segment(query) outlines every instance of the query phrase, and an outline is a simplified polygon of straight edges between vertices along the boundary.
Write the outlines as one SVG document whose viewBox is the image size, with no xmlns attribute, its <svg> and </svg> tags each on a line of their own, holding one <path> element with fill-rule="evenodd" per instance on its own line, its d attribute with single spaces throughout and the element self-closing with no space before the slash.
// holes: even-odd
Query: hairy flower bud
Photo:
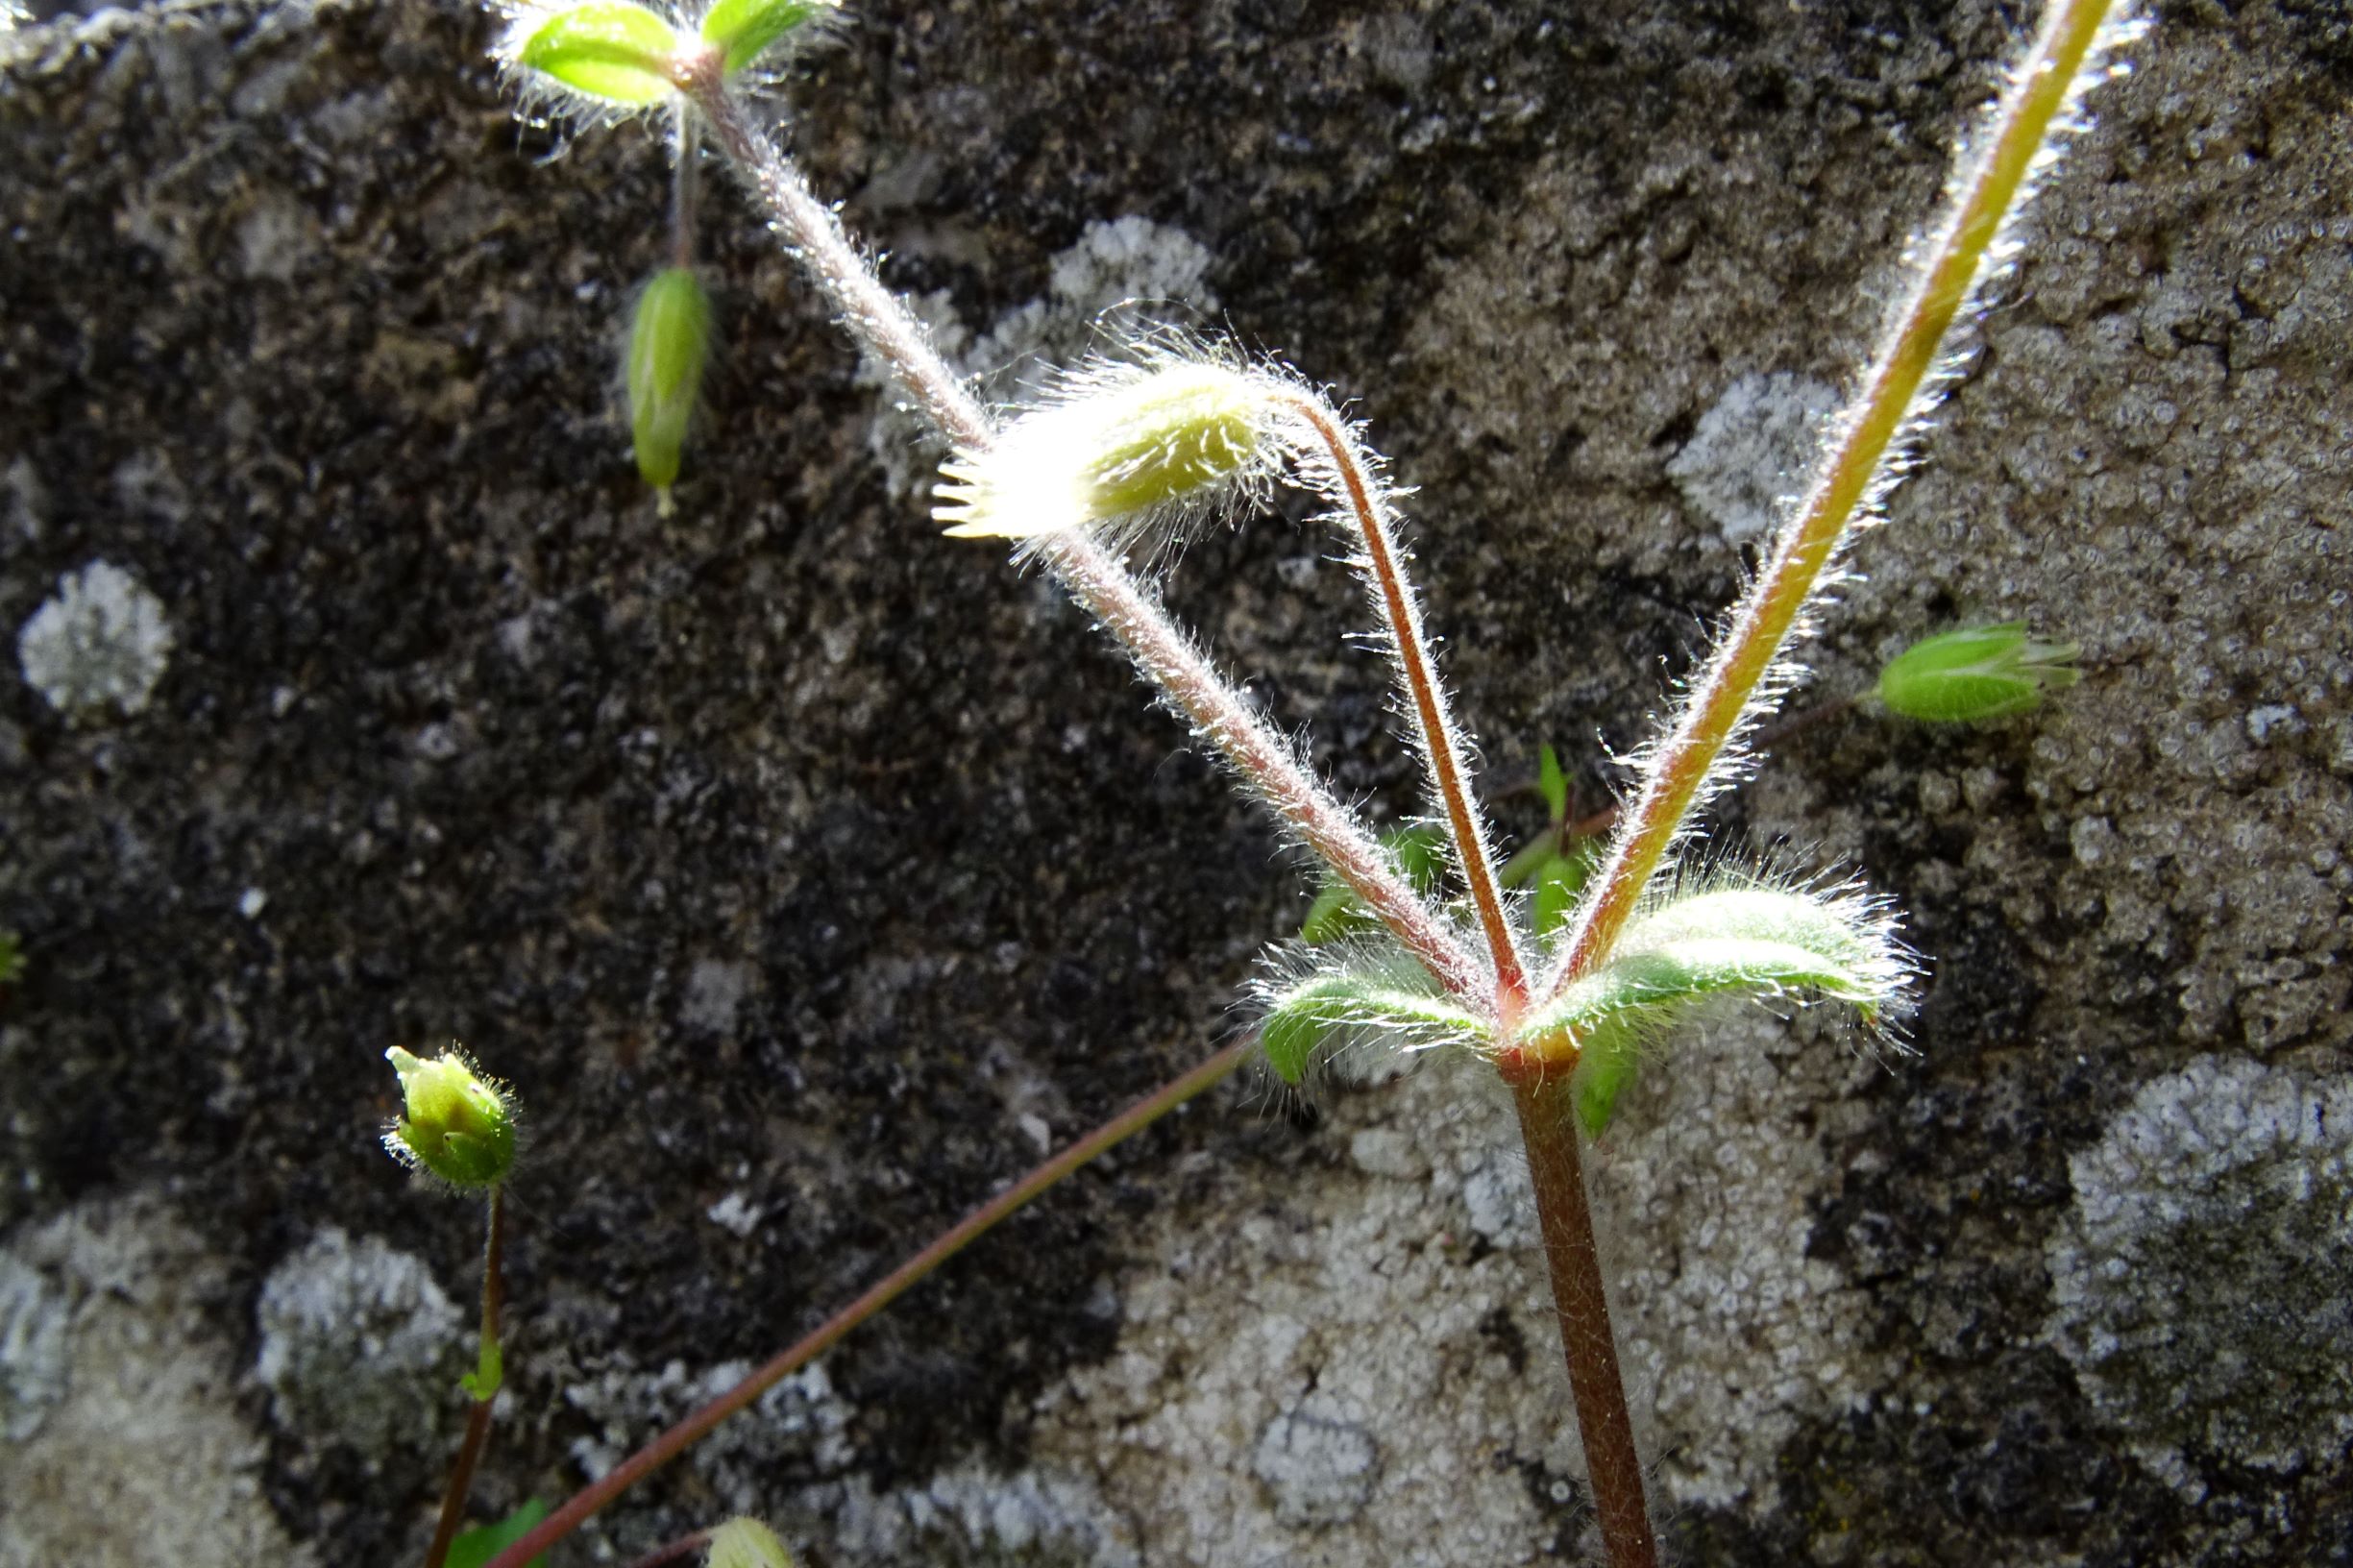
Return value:
<svg viewBox="0 0 2353 1568">
<path fill-rule="evenodd" d="M 1085 528 L 1195 502 L 1214 501 L 1268 472 L 1276 455 L 1280 384 L 1270 378 L 1210 361 L 1168 355 L 1144 365 L 1101 365 L 1074 376 L 1057 400 L 1021 417 L 989 453 L 963 454 L 945 466 L 936 515 L 953 537 L 1022 538 L 1075 527 Z"/>
<path fill-rule="evenodd" d="M 793 1568 L 792 1557 L 772 1531 L 758 1519 L 740 1515 L 714 1529 L 709 1538 L 706 1568 Z"/>
<path fill-rule="evenodd" d="M 516 1132 L 510 1097 L 502 1088 L 482 1078 L 455 1048 L 428 1063 L 397 1045 L 385 1053 L 398 1074 L 404 1097 L 404 1111 L 383 1137 L 388 1153 L 455 1187 L 470 1189 L 491 1187 L 507 1176 L 515 1158 Z"/>
<path fill-rule="evenodd" d="M 577 0 L 571 4 L 534 6 L 523 12 L 505 48 L 515 67 L 567 88 L 600 108 L 635 110 L 668 102 L 675 90 L 670 72 L 683 43 L 675 29 L 661 14 L 627 0 Z"/>
<path fill-rule="evenodd" d="M 670 489 L 678 477 L 685 439 L 698 401 L 711 336 L 712 311 L 709 295 L 690 267 L 671 267 L 656 275 L 640 295 L 634 312 L 626 363 L 626 380 L 634 454 L 642 478 L 658 491 L 663 511 L 670 510 Z"/>
<path fill-rule="evenodd" d="M 2081 650 L 2079 645 L 2033 638 L 2022 621 L 1943 632 L 1915 644 L 1887 665 L 1878 680 L 1878 698 L 1890 711 L 1917 720 L 1952 723 L 1999 719 L 2026 713 L 2039 706 L 2045 689 L 2060 689 L 2075 684 L 2080 674 L 2071 662 Z"/>
</svg>

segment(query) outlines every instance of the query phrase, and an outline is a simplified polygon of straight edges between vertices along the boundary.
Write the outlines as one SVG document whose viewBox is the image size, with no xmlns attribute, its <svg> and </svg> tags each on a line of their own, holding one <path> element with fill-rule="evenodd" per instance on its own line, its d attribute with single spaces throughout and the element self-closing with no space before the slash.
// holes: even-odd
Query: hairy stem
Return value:
<svg viewBox="0 0 2353 1568">
<path fill-rule="evenodd" d="M 1002 1220 L 1095 1158 L 1232 1074 L 1255 1044 L 1246 1038 L 1230 1044 L 1185 1074 L 1162 1086 L 976 1208 L 810 1334 L 747 1377 L 743 1382 L 674 1425 L 575 1496 L 484 1568 L 522 1568 L 632 1486 L 826 1350 Z"/>
<path fill-rule="evenodd" d="M 1487 825 L 1469 789 L 1461 740 L 1429 649 L 1418 600 L 1405 573 L 1385 488 L 1374 479 L 1367 459 L 1351 433 L 1312 398 L 1299 397 L 1288 404 L 1324 446 L 1337 492 L 1333 498 L 1352 519 L 1362 542 L 1367 579 L 1386 626 L 1430 778 L 1444 813 L 1457 862 L 1477 911 L 1490 951 L 1498 1013 L 1515 1012 L 1526 990 L 1516 933 L 1506 913 L 1499 893 Z"/>
<path fill-rule="evenodd" d="M 1040 554 L 1076 599 L 1124 646 L 1140 670 L 1227 759 L 1250 789 L 1291 826 L 1452 991 L 1470 995 L 1483 992 L 1475 963 L 1446 923 L 1394 870 L 1375 841 L 1214 669 L 1123 565 L 1088 537 L 1072 532 L 1040 540 Z M 886 286 L 787 157 L 747 118 L 717 80 L 689 72 L 680 84 L 708 121 L 716 143 L 748 181 L 790 252 L 806 266 L 854 339 L 884 360 L 931 424 L 954 444 L 975 453 L 994 445 L 995 425 L 930 344 L 923 329 Z"/>
<path fill-rule="evenodd" d="M 471 1403 L 467 1426 L 447 1483 L 434 1534 L 427 1556 L 426 1568 L 443 1568 L 459 1528 L 474 1478 L 489 1431 L 496 1391 L 495 1386 L 478 1394 Z M 503 1302 L 502 1261 L 504 1237 L 503 1187 L 493 1185 L 489 1195 L 478 1368 L 491 1368 L 503 1361 L 499 1334 Z"/>
<path fill-rule="evenodd" d="M 1770 562 L 1738 606 L 1729 628 L 1667 740 L 1653 760 L 1599 879 L 1599 892 L 1583 908 L 1560 955 L 1535 991 L 1539 1003 L 1605 959 L 1684 825 L 1721 758 L 1743 725 L 1788 636 L 1845 534 L 1882 483 L 1885 459 L 1912 418 L 1921 392 L 1937 362 L 1943 338 L 1986 271 L 2006 220 L 2027 192 L 2038 162 L 2107 21 L 2116 0 L 2051 0 L 2030 53 L 2001 100 L 1931 241 L 1910 297 L 1894 321 L 1799 511 L 1777 539 Z"/>
<path fill-rule="evenodd" d="M 1596 1510 L 1610 1568 L 1655 1568 L 1656 1547 L 1647 1509 L 1642 1464 L 1634 1442 L 1582 1174 L 1576 1126 L 1558 1078 L 1548 1083 L 1539 1069 L 1513 1083 L 1514 1101 L 1527 1149 L 1557 1316 Z"/>
</svg>

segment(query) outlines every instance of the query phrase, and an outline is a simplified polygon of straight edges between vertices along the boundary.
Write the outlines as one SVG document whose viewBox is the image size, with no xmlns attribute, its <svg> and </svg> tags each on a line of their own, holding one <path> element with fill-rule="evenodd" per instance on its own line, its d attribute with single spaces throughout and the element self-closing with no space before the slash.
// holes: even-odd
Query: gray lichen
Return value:
<svg viewBox="0 0 2353 1568">
<path fill-rule="evenodd" d="M 463 1317 L 422 1261 L 371 1237 L 355 1239 L 331 1226 L 279 1264 L 263 1285 L 257 1314 L 260 1342 L 255 1376 L 272 1391 L 278 1422 L 315 1443 L 346 1444 L 374 1465 L 424 1449 L 435 1437 L 447 1391 L 467 1360 Z"/>
<path fill-rule="evenodd" d="M 55 593 L 22 627 L 18 640 L 19 663 L 26 680 L 56 709 L 76 724 L 97 723 L 112 711 L 131 717 L 144 711 L 168 664 L 174 638 L 160 600 L 131 574 L 102 559 L 60 578 Z"/>
<path fill-rule="evenodd" d="M 2209 1056 L 2144 1087 L 2096 1144 L 2071 1159 L 2075 1209 L 2048 1245 L 2053 1306 L 2048 1328 L 2099 1414 L 2160 1474 L 2194 1494 L 2199 1490 L 2185 1455 L 2287 1471 L 2353 1438 L 2353 1084 L 2322 1083 L 2250 1061 Z"/>
</svg>

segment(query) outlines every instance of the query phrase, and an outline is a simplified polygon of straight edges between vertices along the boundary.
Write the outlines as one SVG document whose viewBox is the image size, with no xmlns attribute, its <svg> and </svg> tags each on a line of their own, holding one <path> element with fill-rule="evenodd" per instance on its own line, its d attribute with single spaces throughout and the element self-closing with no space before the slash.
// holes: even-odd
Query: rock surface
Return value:
<svg viewBox="0 0 2353 1568">
<path fill-rule="evenodd" d="M 393 1090 L 383 1048 L 458 1039 L 519 1090 L 531 1119 L 512 1262 L 512 1377 L 480 1503 L 559 1495 L 817 1319 L 1016 1171 L 1216 1045 L 1261 945 L 1294 927 L 1307 894 L 1274 842 L 1047 586 L 926 526 L 911 437 L 723 179 L 703 228 L 727 342 L 672 518 L 634 480 L 613 410 L 614 343 L 629 289 L 660 261 L 667 172 L 651 135 L 518 132 L 483 55 L 491 22 L 462 6 L 175 4 L 0 34 L 0 647 L 101 560 L 154 598 L 169 646 L 149 688 L 61 711 L 27 669 L 0 680 L 0 926 L 24 934 L 31 971 L 0 1003 L 1 1562 L 404 1561 L 421 1554 L 459 1399 L 416 1328 L 471 1296 L 478 1215 L 408 1187 L 374 1144 Z M 1590 1166 L 1673 1556 L 1684 1563 L 2316 1563 L 2353 1553 L 2347 1306 L 2353 1282 L 2343 1121 L 2353 763 L 2347 487 L 2353 464 L 2353 29 L 2316 0 L 2168 4 L 2038 207 L 2027 248 L 1812 656 L 1820 695 L 1861 690 L 1884 655 L 1955 618 L 2022 619 L 2086 646 L 2084 683 L 2033 719 L 1938 732 L 1851 715 L 1788 743 L 1721 817 L 1725 842 L 1852 866 L 1900 901 L 1932 969 L 1908 1057 L 1868 1058 L 1818 1017 L 1730 1019 L 1639 1084 Z M 1426 597 L 1495 779 L 1527 778 L 1546 740 L 1598 796 L 1753 555 L 1754 485 L 1713 483 L 1696 439 L 1728 396 L 1849 382 L 1969 118 L 1998 82 L 2017 9 L 1981 1 L 1558 8 L 1519 0 L 1399 4 L 870 4 L 785 90 L 811 172 L 977 371 L 1072 347 L 1103 306 L 1163 293 L 1358 398 L 1414 498 Z M 1505 1111 L 1465 1066 L 1292 1106 L 1226 1090 L 1096 1164 L 591 1530 L 615 1554 L 754 1507 L 812 1563 L 1505 1564 L 1589 1553 L 1588 1512 Z M 1326 542 L 1273 522 L 1194 547 L 1171 594 L 1342 787 L 1387 815 L 1414 805 L 1375 668 L 1340 643 L 1363 613 Z M 387 1413 L 376 1343 L 415 1372 L 418 1411 Z M 311 1309 L 348 1299 L 360 1319 L 338 1346 Z"/>
</svg>

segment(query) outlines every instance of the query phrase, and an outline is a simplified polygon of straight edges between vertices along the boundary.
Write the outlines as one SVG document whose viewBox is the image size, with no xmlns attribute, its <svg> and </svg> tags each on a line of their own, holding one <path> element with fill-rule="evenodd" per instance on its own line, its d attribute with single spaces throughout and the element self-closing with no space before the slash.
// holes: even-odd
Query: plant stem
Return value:
<svg viewBox="0 0 2353 1568">
<path fill-rule="evenodd" d="M 682 1557 L 691 1556 L 707 1546 L 716 1527 L 707 1527 L 690 1532 L 655 1548 L 632 1561 L 626 1568 L 660 1568 Z"/>
<path fill-rule="evenodd" d="M 443 1568 L 460 1525 L 478 1461 L 486 1444 L 496 1395 L 495 1387 L 472 1400 L 465 1433 L 446 1486 L 435 1532 L 428 1553 L 425 1568 Z M 478 1369 L 496 1365 L 502 1361 L 499 1329 L 503 1301 L 502 1262 L 504 1235 L 503 1186 L 493 1185 L 489 1193 Z"/>
<path fill-rule="evenodd" d="M 1365 575 L 1386 626 L 1427 769 L 1444 813 L 1457 860 L 1485 935 L 1494 974 L 1493 988 L 1499 1013 L 1515 1012 L 1526 992 L 1516 934 L 1499 894 L 1487 825 L 1468 787 L 1460 737 L 1431 657 L 1418 601 L 1405 574 L 1390 517 L 1385 488 L 1375 481 L 1370 464 L 1350 432 L 1313 399 L 1304 396 L 1289 401 L 1291 409 L 1312 429 L 1325 450 L 1339 493 L 1335 497 L 1351 518 L 1363 544 Z M 1510 1019 L 1499 1020 L 1507 1032 Z"/>
<path fill-rule="evenodd" d="M 674 169 L 671 241 L 673 266 L 689 269 L 694 263 L 696 226 L 699 181 L 699 136 L 694 106 L 682 96 L 674 107 Z"/>
<path fill-rule="evenodd" d="M 484 1568 L 522 1568 L 633 1485 L 832 1346 L 989 1230 L 1086 1164 L 1230 1075 L 1256 1044 L 1247 1037 L 1225 1047 L 1195 1067 L 1146 1095 L 974 1210 L 816 1329 L 722 1395 L 679 1421 L 573 1497 Z"/>
<path fill-rule="evenodd" d="M 1458 995 L 1477 992 L 1477 966 L 1442 918 L 1415 894 L 1348 810 L 1298 760 L 1293 750 L 1217 673 L 1134 576 L 1091 538 L 1072 532 L 1042 538 L 1038 552 L 1078 601 L 1122 643 L 1145 676 L 1161 688 L 1192 726 L 1220 750 L 1250 789 L 1293 828 L 1438 977 Z M 995 424 L 931 345 L 922 327 L 880 281 L 828 208 L 779 149 L 747 118 L 714 76 L 687 71 L 679 82 L 708 122 L 715 141 L 751 187 L 788 249 L 808 269 L 853 339 L 884 360 L 932 426 L 957 446 L 977 453 L 994 445 Z"/>
<path fill-rule="evenodd" d="M 1556 1077 L 1548 1084 L 1539 1069 L 1513 1082 L 1514 1104 L 1527 1148 L 1551 1280 L 1594 1503 L 1610 1568 L 1654 1568 L 1657 1549 L 1647 1512 L 1642 1466 L 1632 1433 L 1580 1159 L 1578 1131 Z"/>
<path fill-rule="evenodd" d="M 1641 790 L 1600 876 L 1600 892 L 1583 909 L 1560 955 L 1535 989 L 1539 1003 L 1605 959 L 1695 807 L 1710 775 L 1754 707 L 1786 641 L 1841 540 L 1884 484 L 1885 458 L 1912 419 L 1948 331 L 1988 268 L 2005 221 L 2023 198 L 2053 127 L 2075 89 L 2115 0 L 2051 0 L 2028 56 L 2000 101 L 1975 157 L 1955 184 L 1952 203 L 1924 252 L 1926 259 L 1841 424 L 1833 446 L 1791 523 L 1781 530 L 1769 564 L 1739 605 L 1729 628 L 1670 736 L 1647 769 Z"/>
</svg>

